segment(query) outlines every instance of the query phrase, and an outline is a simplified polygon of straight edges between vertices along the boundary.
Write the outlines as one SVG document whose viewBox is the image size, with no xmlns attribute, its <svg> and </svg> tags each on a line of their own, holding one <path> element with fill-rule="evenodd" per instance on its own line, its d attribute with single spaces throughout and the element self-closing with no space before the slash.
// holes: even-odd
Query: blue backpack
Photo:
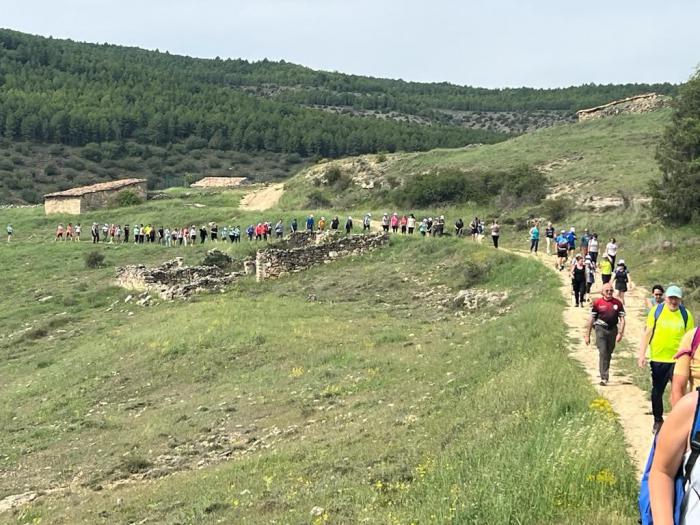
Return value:
<svg viewBox="0 0 700 525">
<path fill-rule="evenodd" d="M 690 478 L 693 468 L 700 454 L 700 396 L 699 401 L 696 407 L 692 430 L 690 443 L 691 447 L 691 452 L 685 465 L 685 468 L 681 465 L 674 479 L 674 519 L 673 524 L 678 525 L 681 521 L 681 514 L 686 493 L 686 487 Z M 649 478 L 649 474 L 655 452 L 657 436 L 655 435 L 649 455 L 640 484 L 640 492 L 638 500 L 640 515 L 639 523 L 642 525 L 653 525 L 649 488 L 648 484 Z M 697 337 L 694 337 L 694 344 Z M 700 387 L 698 391 L 700 394 Z"/>
<path fill-rule="evenodd" d="M 649 341 L 649 345 L 654 336 L 655 331 L 657 322 L 663 310 L 665 303 L 661 302 L 663 303 L 657 305 L 654 314 L 654 322 L 651 335 Z M 679 309 L 684 322 L 684 328 L 687 328 L 688 318 L 689 318 L 687 309 L 683 305 L 679 305 Z"/>
</svg>

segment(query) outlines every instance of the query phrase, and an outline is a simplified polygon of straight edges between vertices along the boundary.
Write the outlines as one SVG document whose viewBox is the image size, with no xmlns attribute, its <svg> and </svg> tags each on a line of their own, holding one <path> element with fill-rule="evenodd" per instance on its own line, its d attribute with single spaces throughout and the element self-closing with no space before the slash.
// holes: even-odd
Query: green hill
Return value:
<svg viewBox="0 0 700 525">
<path fill-rule="evenodd" d="M 91 44 L 35 36 L 0 28 L 0 137 L 0 202 L 37 202 L 45 192 L 66 189 L 89 180 L 93 183 L 137 174 L 148 178 L 152 189 L 176 185 L 184 180 L 213 174 L 219 164 L 239 175 L 246 171 L 257 180 L 281 179 L 293 172 L 294 159 L 334 158 L 367 153 L 405 151 L 422 151 L 438 147 L 461 147 L 469 144 L 497 142 L 515 134 L 572 119 L 574 110 L 649 91 L 673 95 L 677 88 L 669 84 L 592 85 L 546 90 L 525 88 L 492 90 L 446 84 L 425 84 L 316 71 L 286 62 L 231 60 L 204 60 L 120 46 Z M 240 152 L 262 170 L 254 172 L 235 159 Z M 27 162 L 22 152 L 30 151 L 34 160 Z"/>
</svg>

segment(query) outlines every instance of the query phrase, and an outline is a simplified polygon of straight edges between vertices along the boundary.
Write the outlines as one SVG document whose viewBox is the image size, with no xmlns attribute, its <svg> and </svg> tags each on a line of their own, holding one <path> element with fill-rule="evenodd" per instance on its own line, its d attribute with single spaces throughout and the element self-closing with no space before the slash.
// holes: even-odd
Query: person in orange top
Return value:
<svg viewBox="0 0 700 525">
<path fill-rule="evenodd" d="M 407 230 L 408 218 L 405 214 L 401 217 L 400 222 L 401 232 L 402 234 L 406 234 Z"/>
<path fill-rule="evenodd" d="M 73 240 L 73 227 L 72 223 L 68 223 L 66 229 L 66 241 L 70 238 L 72 242 Z"/>
</svg>

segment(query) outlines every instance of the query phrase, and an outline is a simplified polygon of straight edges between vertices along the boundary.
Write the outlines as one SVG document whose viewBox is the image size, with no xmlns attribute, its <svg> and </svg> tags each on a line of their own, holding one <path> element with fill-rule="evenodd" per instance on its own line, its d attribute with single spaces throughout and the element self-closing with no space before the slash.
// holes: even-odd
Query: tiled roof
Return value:
<svg viewBox="0 0 700 525">
<path fill-rule="evenodd" d="M 147 183 L 146 179 L 139 179 L 133 178 L 131 179 L 126 179 L 109 182 L 101 183 L 69 189 L 64 191 L 56 192 L 44 195 L 45 198 L 54 197 L 76 197 L 91 193 L 118 189 L 140 183 Z"/>
</svg>

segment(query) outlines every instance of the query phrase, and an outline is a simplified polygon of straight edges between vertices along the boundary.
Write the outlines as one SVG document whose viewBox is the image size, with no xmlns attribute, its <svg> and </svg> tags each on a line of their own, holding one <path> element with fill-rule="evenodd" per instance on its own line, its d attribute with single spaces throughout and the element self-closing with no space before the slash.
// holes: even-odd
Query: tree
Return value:
<svg viewBox="0 0 700 525">
<path fill-rule="evenodd" d="M 681 88 L 674 104 L 674 112 L 670 124 L 665 131 L 663 138 L 657 149 L 656 158 L 662 175 L 660 180 L 652 181 L 650 188 L 653 209 L 663 219 L 671 223 L 682 224 L 693 222 L 700 222 L 700 194 L 696 190 L 700 185 L 700 70 Z"/>
</svg>

